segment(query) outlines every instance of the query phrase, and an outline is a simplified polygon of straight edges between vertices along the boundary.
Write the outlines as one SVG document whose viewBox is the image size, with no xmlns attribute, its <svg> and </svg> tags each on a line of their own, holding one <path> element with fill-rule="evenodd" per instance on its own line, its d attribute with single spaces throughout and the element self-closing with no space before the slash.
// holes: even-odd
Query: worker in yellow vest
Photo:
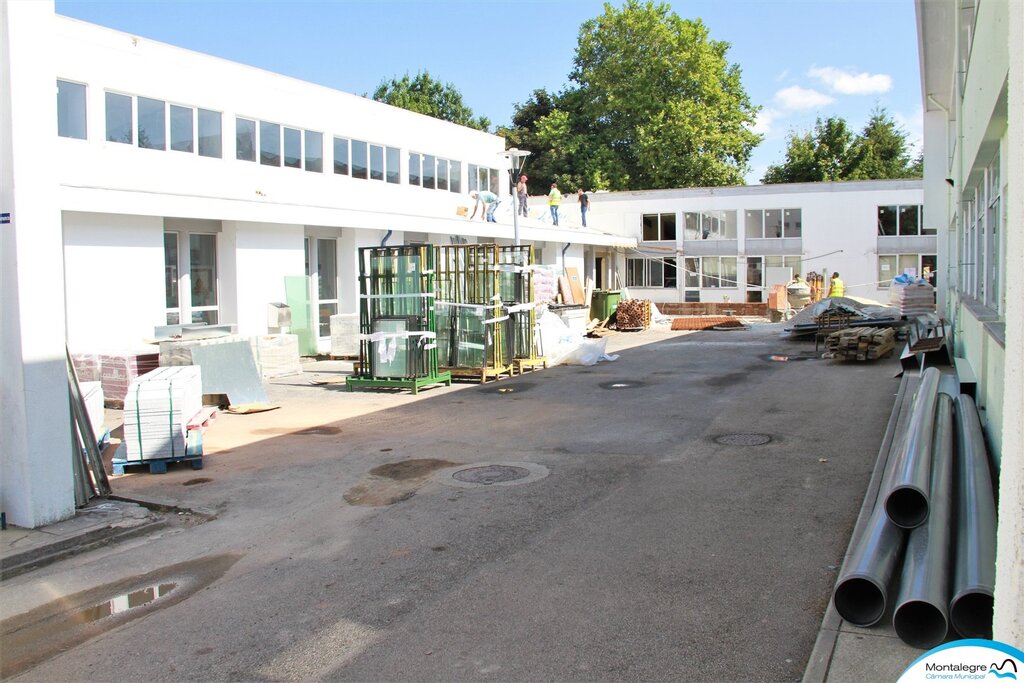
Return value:
<svg viewBox="0 0 1024 683">
<path fill-rule="evenodd" d="M 828 296 L 831 297 L 841 297 L 845 295 L 845 286 L 842 280 L 841 280 L 838 272 L 833 272 L 831 279 L 830 288 Z"/>
<path fill-rule="evenodd" d="M 557 187 L 557 183 L 552 183 L 550 191 L 548 195 L 548 203 L 554 227 L 559 225 L 559 218 L 558 213 L 561 200 L 561 194 Z"/>
</svg>

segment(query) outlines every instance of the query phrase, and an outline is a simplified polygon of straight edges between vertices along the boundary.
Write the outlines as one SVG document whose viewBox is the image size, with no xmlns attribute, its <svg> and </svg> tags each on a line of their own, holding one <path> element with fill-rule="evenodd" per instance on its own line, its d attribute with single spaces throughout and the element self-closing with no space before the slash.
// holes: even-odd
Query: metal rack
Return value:
<svg viewBox="0 0 1024 683">
<path fill-rule="evenodd" d="M 479 379 L 482 384 L 490 379 L 513 374 L 512 360 L 514 352 L 510 327 L 511 318 L 504 312 L 499 282 L 499 252 L 496 244 L 467 244 L 463 245 L 446 245 L 437 247 L 436 305 L 437 309 L 439 365 L 456 377 Z"/>
<path fill-rule="evenodd" d="M 537 330 L 533 276 L 534 254 L 532 245 L 499 246 L 499 270 L 501 299 L 510 319 L 508 325 L 509 334 L 512 338 L 512 362 L 514 369 L 521 374 L 525 371 L 547 366 Z"/>
<path fill-rule="evenodd" d="M 437 347 L 437 322 L 435 316 L 435 276 L 434 269 L 435 249 L 430 245 L 406 245 L 391 247 L 364 247 L 359 250 L 360 274 L 360 348 L 358 373 L 346 380 L 346 388 L 387 388 L 410 389 L 415 395 L 420 388 L 436 384 L 451 384 L 451 373 L 439 369 Z"/>
</svg>

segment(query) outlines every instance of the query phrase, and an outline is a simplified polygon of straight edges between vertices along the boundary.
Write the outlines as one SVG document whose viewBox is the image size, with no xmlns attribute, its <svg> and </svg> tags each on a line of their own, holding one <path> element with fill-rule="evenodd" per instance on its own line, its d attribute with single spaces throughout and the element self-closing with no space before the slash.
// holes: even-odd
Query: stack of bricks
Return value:
<svg viewBox="0 0 1024 683">
<path fill-rule="evenodd" d="M 647 329 L 651 323 L 651 300 L 628 299 L 619 302 L 616 312 L 616 327 L 619 329 L 628 329 L 632 330 Z"/>
<path fill-rule="evenodd" d="M 111 407 L 122 408 L 130 384 L 138 377 L 147 373 L 159 367 L 159 353 L 126 353 L 122 354 L 99 354 L 100 370 L 100 379 L 106 403 Z"/>
</svg>

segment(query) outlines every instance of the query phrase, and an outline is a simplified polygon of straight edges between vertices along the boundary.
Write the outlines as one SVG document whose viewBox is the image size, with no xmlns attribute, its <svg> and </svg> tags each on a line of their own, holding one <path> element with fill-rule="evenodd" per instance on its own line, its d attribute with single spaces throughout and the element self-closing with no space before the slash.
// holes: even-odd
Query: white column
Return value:
<svg viewBox="0 0 1024 683">
<path fill-rule="evenodd" d="M 49 38 L 53 35 L 54 5 L 52 0 L 1 0 L 0 9 L 0 109 L 0 212 L 10 213 L 11 223 L 0 225 L 0 371 L 0 495 L 10 523 L 33 528 L 64 519 L 74 514 L 74 501 L 68 394 L 65 364 L 65 316 L 61 214 L 53 199 L 58 195 L 54 173 L 56 141 L 56 77 Z"/>
<path fill-rule="evenodd" d="M 1024 488 L 1024 365 L 1020 351 L 1024 346 L 1024 213 L 1024 161 L 1020 152 L 1024 145 L 1024 47 L 1019 39 L 1024 32 L 1024 6 L 1019 2 L 1010 2 L 1008 13 L 1009 58 L 1008 129 L 1006 140 L 1006 166 L 1005 191 L 1006 231 L 1005 277 L 1006 287 L 1005 386 L 999 498 L 999 524 L 997 540 L 997 565 L 995 591 L 994 639 L 1020 646 L 1024 641 Z"/>
</svg>

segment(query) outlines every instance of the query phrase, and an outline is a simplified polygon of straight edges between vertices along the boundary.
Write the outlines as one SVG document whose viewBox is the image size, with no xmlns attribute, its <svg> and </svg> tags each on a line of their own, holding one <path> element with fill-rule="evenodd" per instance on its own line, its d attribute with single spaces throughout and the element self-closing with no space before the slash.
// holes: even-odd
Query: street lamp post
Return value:
<svg viewBox="0 0 1024 683">
<path fill-rule="evenodd" d="M 521 171 L 525 163 L 526 157 L 530 155 L 530 151 L 517 149 L 513 147 L 503 153 L 503 156 L 509 160 L 510 165 L 509 169 L 510 175 L 512 198 L 514 237 L 514 246 L 520 246 L 520 239 L 518 219 L 518 207 L 516 204 L 517 198 L 515 189 L 516 185 L 516 178 Z"/>
</svg>

